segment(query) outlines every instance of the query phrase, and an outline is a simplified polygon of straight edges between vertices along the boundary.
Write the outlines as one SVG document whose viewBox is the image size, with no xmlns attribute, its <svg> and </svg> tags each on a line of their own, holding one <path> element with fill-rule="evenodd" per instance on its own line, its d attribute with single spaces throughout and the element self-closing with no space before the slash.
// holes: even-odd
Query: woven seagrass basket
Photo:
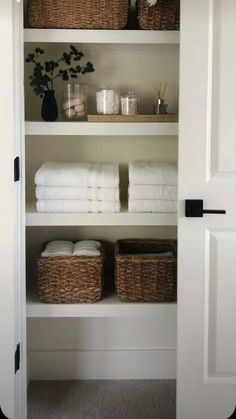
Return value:
<svg viewBox="0 0 236 419">
<path fill-rule="evenodd" d="M 127 25 L 129 6 L 129 0 L 28 0 L 27 10 L 28 14 L 28 22 L 31 28 L 70 28 L 93 29 L 122 29 Z"/>
<path fill-rule="evenodd" d="M 177 287 L 177 242 L 174 240 L 149 240 L 136 239 L 132 240 L 118 240 L 116 244 L 115 255 L 115 283 L 118 296 L 121 300 L 135 302 L 139 301 L 148 302 L 171 302 L 176 301 Z M 172 252 L 173 256 L 168 256 L 158 255 L 158 253 L 165 253 Z"/>
<path fill-rule="evenodd" d="M 137 4 L 138 22 L 140 28 L 146 30 L 179 30 L 180 24 L 180 0 L 157 0 L 157 2 L 154 6 L 150 6 L 146 0 L 137 0 Z"/>
<path fill-rule="evenodd" d="M 52 257 L 38 257 L 37 264 L 37 277 L 38 293 L 42 302 L 47 303 L 90 303 L 98 301 L 102 295 L 103 281 L 104 249 L 100 249 L 102 253 L 98 256 L 78 256 L 66 257 L 62 256 Z"/>
</svg>

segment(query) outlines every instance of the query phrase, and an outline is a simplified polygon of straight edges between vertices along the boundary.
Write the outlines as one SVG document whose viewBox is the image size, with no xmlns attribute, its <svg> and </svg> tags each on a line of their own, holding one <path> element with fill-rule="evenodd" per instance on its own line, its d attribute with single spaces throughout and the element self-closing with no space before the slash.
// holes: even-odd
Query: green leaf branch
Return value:
<svg viewBox="0 0 236 419">
<path fill-rule="evenodd" d="M 84 54 L 80 51 L 73 45 L 70 45 L 70 49 L 69 52 L 64 52 L 61 58 L 56 61 L 50 60 L 51 61 L 46 61 L 42 64 L 40 61 L 40 57 L 44 54 L 44 50 L 38 47 L 35 49 L 34 53 L 29 53 L 25 60 L 26 63 L 31 63 L 34 65 L 33 70 L 33 74 L 29 76 L 31 86 L 36 95 L 42 97 L 46 90 L 53 90 L 53 83 L 56 78 L 60 78 L 65 81 L 77 78 L 79 73 L 83 74 L 90 73 L 95 71 L 93 64 L 89 61 L 83 65 L 78 64 L 73 66 L 72 62 L 78 62 L 83 58 Z M 68 67 L 59 69 L 60 65 L 66 66 Z"/>
</svg>

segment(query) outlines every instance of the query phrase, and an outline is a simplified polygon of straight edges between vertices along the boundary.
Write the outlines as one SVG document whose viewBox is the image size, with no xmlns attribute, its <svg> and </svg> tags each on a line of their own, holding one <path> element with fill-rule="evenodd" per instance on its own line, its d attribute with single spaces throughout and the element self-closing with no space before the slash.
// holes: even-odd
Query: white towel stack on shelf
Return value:
<svg viewBox="0 0 236 419">
<path fill-rule="evenodd" d="M 119 184 L 119 169 L 117 164 L 101 164 L 79 163 L 45 162 L 35 174 L 36 193 L 37 203 L 37 212 L 56 212 L 60 213 L 69 212 L 92 213 L 115 213 L 120 211 Z"/>
<path fill-rule="evenodd" d="M 129 212 L 169 212 L 167 213 L 177 212 L 177 165 L 175 164 L 154 162 L 139 161 L 129 163 L 129 180 L 128 203 Z"/>
</svg>

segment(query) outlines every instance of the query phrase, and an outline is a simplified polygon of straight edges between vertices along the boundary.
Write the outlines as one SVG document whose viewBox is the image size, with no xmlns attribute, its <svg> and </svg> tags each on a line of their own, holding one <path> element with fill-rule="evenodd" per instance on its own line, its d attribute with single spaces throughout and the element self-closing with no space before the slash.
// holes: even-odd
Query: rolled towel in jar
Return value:
<svg viewBox="0 0 236 419">
<path fill-rule="evenodd" d="M 81 95 L 73 99 L 65 101 L 62 105 L 62 109 L 65 110 L 74 107 L 79 106 L 83 106 L 83 109 L 80 109 L 80 111 L 84 109 L 84 104 L 86 100 L 86 98 L 85 97 Z"/>
</svg>

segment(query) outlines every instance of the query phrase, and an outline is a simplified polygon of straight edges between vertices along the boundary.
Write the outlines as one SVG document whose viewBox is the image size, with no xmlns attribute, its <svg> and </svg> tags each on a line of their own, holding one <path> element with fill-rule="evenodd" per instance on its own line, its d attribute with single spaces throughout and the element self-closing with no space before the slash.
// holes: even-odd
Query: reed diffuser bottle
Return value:
<svg viewBox="0 0 236 419">
<path fill-rule="evenodd" d="M 158 85 L 154 87 L 155 95 L 156 97 L 153 112 L 154 110 L 154 114 L 166 114 L 168 113 L 167 110 L 168 105 L 165 102 L 164 98 L 166 90 L 167 85 L 166 82 L 163 89 L 161 83 L 158 83 Z"/>
</svg>

